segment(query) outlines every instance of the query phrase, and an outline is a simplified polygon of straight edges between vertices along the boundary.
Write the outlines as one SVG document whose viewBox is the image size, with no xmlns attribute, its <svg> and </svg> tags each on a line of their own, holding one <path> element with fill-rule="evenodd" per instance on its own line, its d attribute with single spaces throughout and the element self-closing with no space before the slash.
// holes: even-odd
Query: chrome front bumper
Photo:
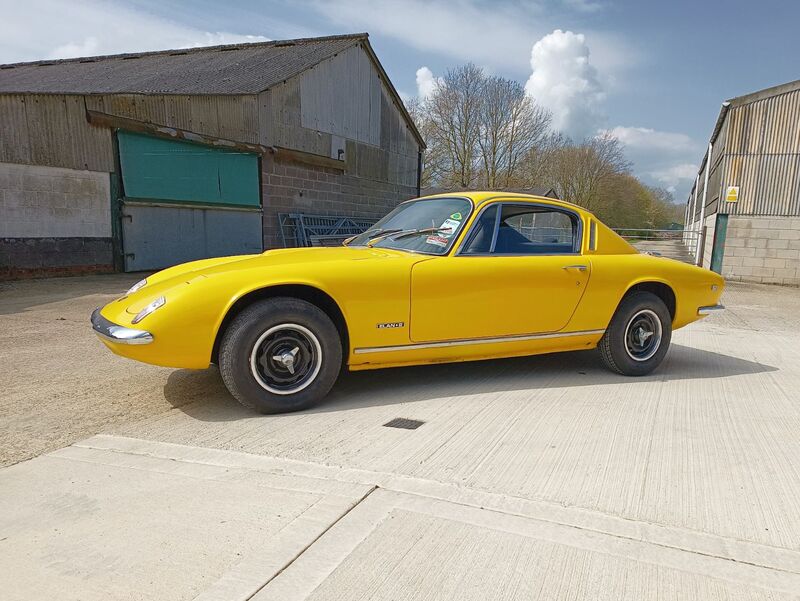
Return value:
<svg viewBox="0 0 800 601">
<path fill-rule="evenodd" d="M 723 310 L 726 308 L 722 305 L 718 304 L 711 306 L 703 306 L 698 308 L 697 314 L 701 316 L 706 316 Z"/>
<path fill-rule="evenodd" d="M 98 307 L 92 314 L 91 318 L 92 328 L 98 336 L 112 342 L 120 344 L 137 345 L 143 345 L 153 342 L 153 336 L 150 332 L 143 330 L 133 329 L 117 325 L 102 316 Z"/>
</svg>

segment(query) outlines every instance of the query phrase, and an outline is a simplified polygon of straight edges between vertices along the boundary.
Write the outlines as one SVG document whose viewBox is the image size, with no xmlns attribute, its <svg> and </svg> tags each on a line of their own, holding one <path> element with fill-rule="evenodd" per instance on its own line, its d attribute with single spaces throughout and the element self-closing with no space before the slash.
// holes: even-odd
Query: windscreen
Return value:
<svg viewBox="0 0 800 601">
<path fill-rule="evenodd" d="M 376 248 L 385 248 L 439 255 L 446 254 L 472 211 L 471 201 L 463 198 L 449 198 L 449 197 L 409 201 L 400 205 L 371 228 L 350 241 L 347 246 L 365 246 L 369 243 Z"/>
</svg>

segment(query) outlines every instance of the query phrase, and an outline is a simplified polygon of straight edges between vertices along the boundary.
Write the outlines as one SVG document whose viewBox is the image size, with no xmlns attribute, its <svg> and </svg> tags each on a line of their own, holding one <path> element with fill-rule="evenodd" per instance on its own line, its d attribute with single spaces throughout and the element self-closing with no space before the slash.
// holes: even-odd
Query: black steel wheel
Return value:
<svg viewBox="0 0 800 601">
<path fill-rule="evenodd" d="M 626 326 L 625 335 L 625 348 L 629 357 L 635 361 L 642 362 L 646 361 L 655 355 L 660 347 L 663 331 L 663 327 L 659 317 L 652 309 L 642 309 L 630 318 Z"/>
<path fill-rule="evenodd" d="M 625 375 L 638 376 L 649 374 L 660 364 L 668 350 L 671 339 L 671 317 L 668 309 L 662 299 L 649 292 L 637 291 L 624 296 L 598 346 L 605 364 L 612 370 Z"/>
<path fill-rule="evenodd" d="M 336 380 L 342 363 L 342 347 L 338 331 L 328 315 L 315 305 L 299 299 L 280 297 L 259 302 L 243 310 L 229 325 L 220 344 L 219 359 L 220 371 L 227 388 L 240 403 L 263 413 L 274 413 L 294 411 L 309 407 L 323 399 Z"/>
<path fill-rule="evenodd" d="M 251 373 L 258 383 L 271 394 L 288 395 L 299 392 L 311 384 L 319 373 L 323 359 L 321 345 L 316 335 L 310 330 L 302 325 L 291 323 L 282 323 L 267 329 L 254 343 L 250 357 Z"/>
</svg>

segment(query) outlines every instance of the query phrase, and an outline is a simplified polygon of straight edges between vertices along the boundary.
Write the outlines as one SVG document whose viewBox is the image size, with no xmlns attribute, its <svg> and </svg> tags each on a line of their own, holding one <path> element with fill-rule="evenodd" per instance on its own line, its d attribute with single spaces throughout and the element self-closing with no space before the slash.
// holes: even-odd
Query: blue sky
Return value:
<svg viewBox="0 0 800 601">
<path fill-rule="evenodd" d="M 577 0 L 501 1 L 345 0 L 340 2 L 312 0 L 169 1 L 163 0 L 102 1 L 0 0 L 0 62 L 186 46 L 366 31 L 387 72 L 401 93 L 409 97 L 420 93 L 418 85 L 438 76 L 451 67 L 471 60 L 492 72 L 526 82 L 533 95 L 556 113 L 557 122 L 576 138 L 608 128 L 621 139 L 637 174 L 648 182 L 673 189 L 677 200 L 684 201 L 722 101 L 727 98 L 800 78 L 800 42 L 795 29 L 800 20 L 800 2 L 725 2 Z"/>
</svg>

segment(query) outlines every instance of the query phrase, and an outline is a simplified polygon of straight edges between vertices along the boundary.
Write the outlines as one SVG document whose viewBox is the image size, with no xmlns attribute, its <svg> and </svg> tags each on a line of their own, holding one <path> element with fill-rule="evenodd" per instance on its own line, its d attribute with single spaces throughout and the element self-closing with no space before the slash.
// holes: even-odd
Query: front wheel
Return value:
<svg viewBox="0 0 800 601">
<path fill-rule="evenodd" d="M 668 350 L 671 338 L 671 316 L 664 302 L 656 295 L 642 290 L 625 296 L 620 304 L 598 346 L 604 362 L 608 368 L 624 375 L 639 376 L 650 374 L 660 364 Z"/>
<path fill-rule="evenodd" d="M 331 319 L 317 306 L 299 299 L 280 297 L 259 302 L 243 310 L 229 325 L 220 344 L 219 357 L 220 372 L 227 388 L 239 402 L 262 413 L 276 413 L 294 411 L 306 408 L 322 400 L 333 385 L 340 371 L 342 360 L 342 348 L 339 334 Z"/>
</svg>

